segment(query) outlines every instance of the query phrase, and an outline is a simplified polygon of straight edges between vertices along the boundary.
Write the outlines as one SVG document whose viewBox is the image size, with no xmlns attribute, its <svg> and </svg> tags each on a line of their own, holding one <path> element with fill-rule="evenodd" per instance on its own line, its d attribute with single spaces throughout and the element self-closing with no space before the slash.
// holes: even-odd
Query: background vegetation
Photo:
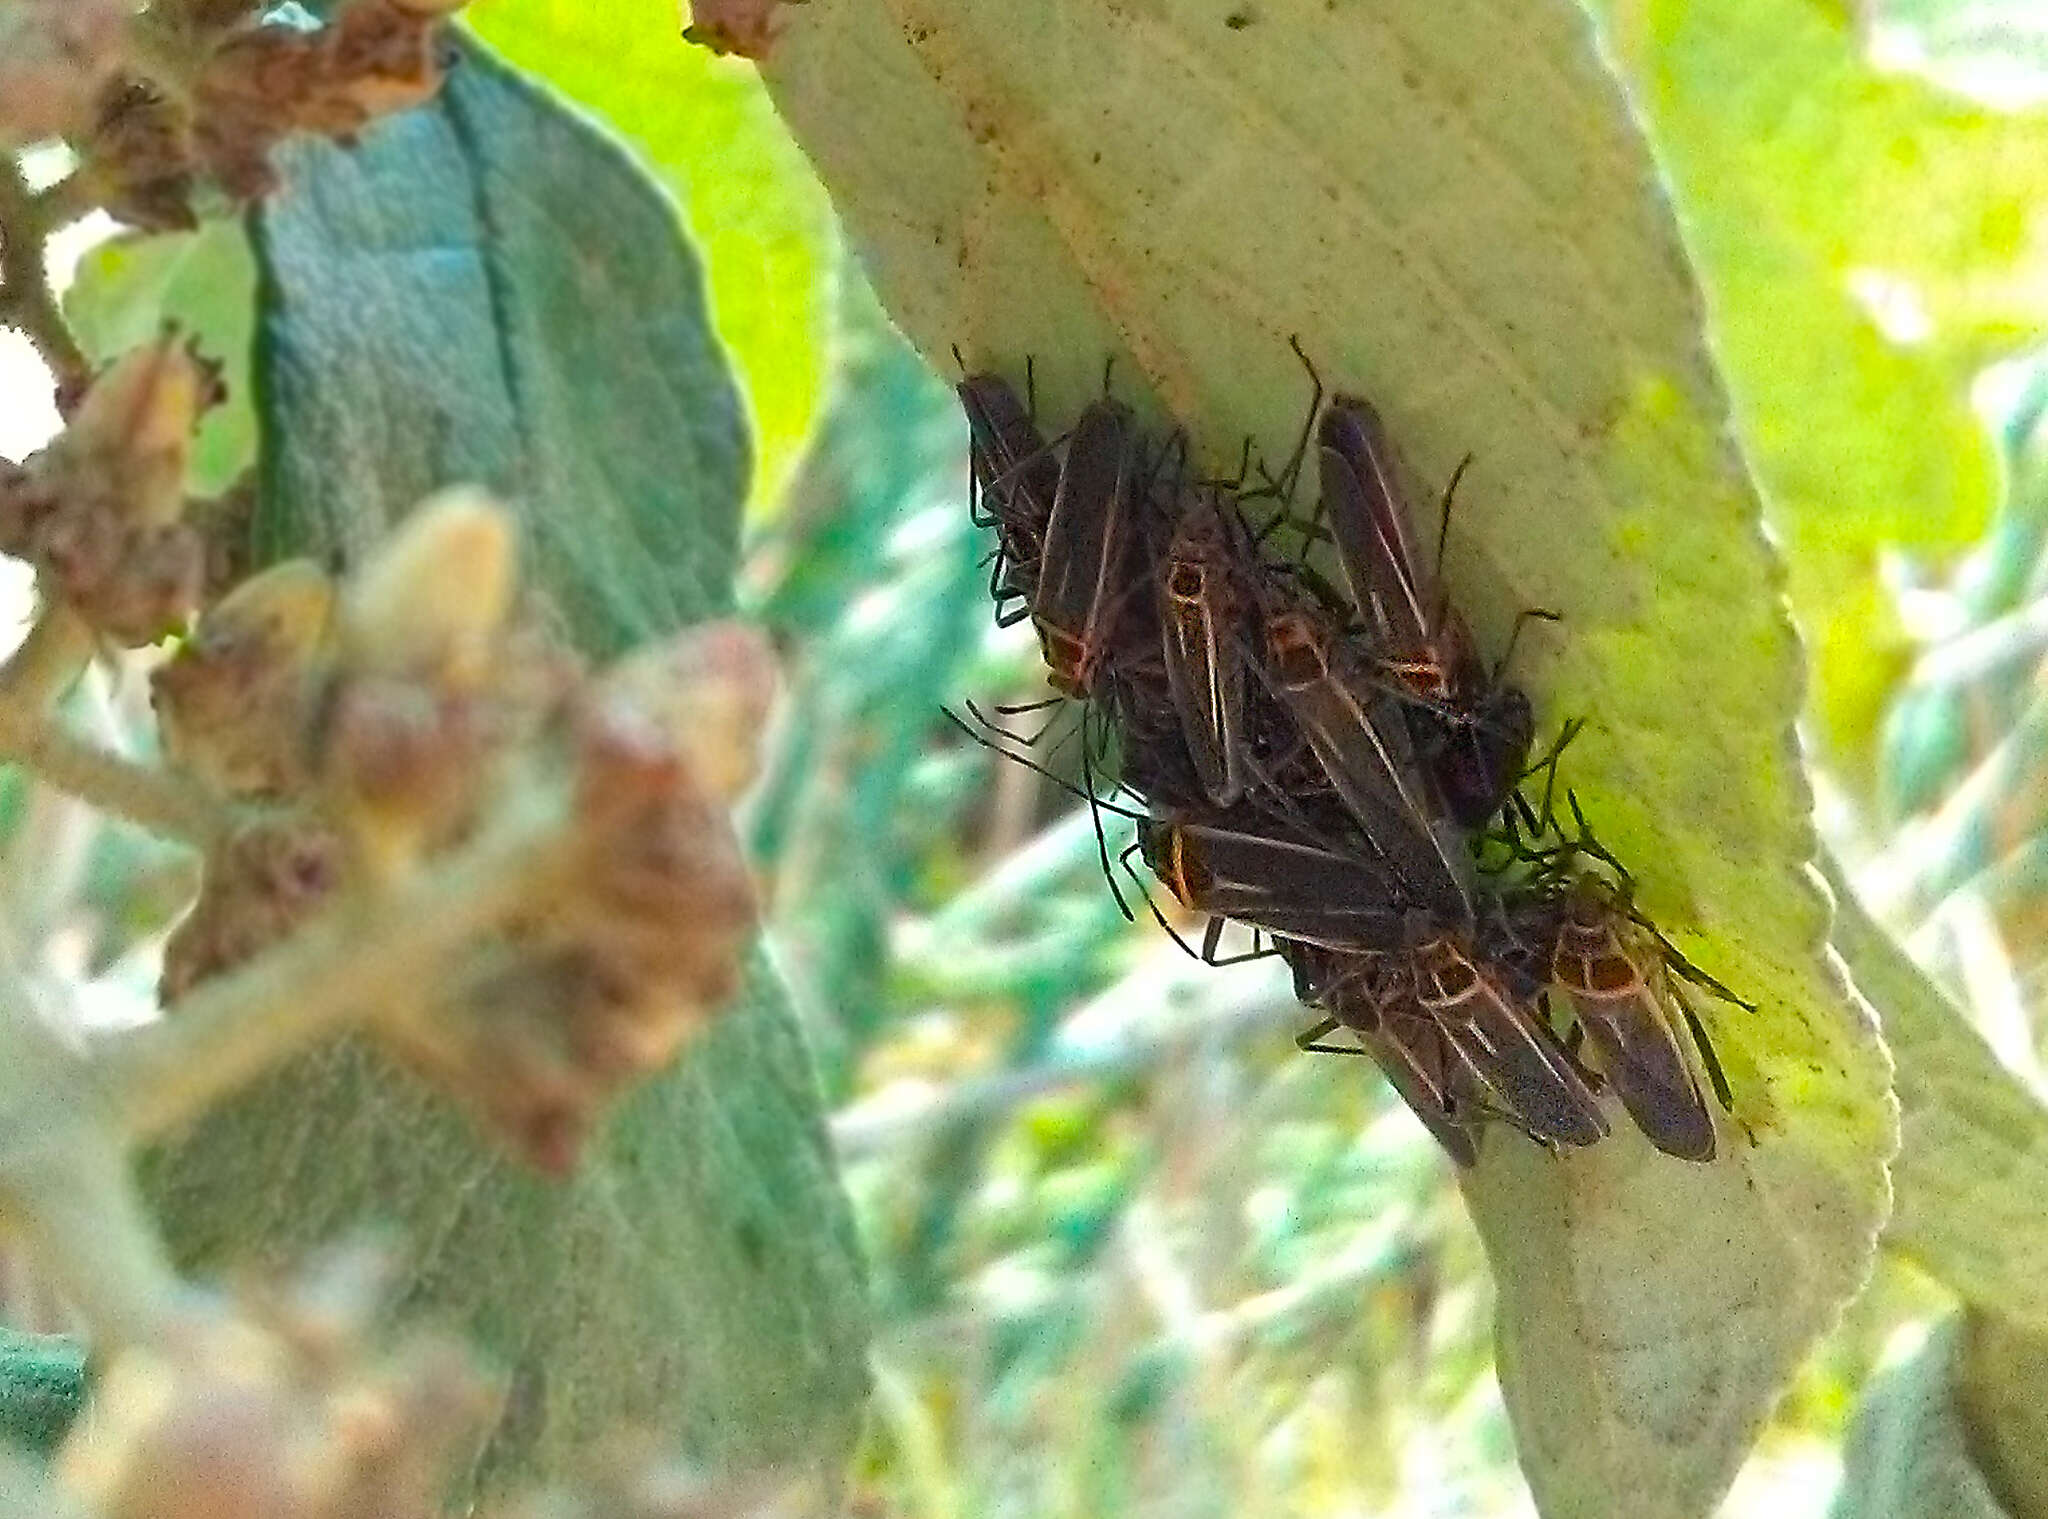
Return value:
<svg viewBox="0 0 2048 1519">
<path fill-rule="evenodd" d="M 597 274 L 506 251 L 507 227 L 592 226 L 592 157 L 564 161 L 520 135 L 570 130 L 477 49 L 457 108 L 503 128 L 455 142 L 398 121 L 358 151 L 292 149 L 295 196 L 246 221 L 100 243 L 83 257 L 66 309 L 96 359 L 133 347 L 169 313 L 230 359 L 235 401 L 202 434 L 196 478 L 219 489 L 252 460 L 259 434 L 279 545 L 336 549 L 455 470 L 488 477 L 543 430 L 542 560 L 601 648 L 701 613 L 726 595 L 716 554 L 682 550 L 675 593 L 607 557 L 644 476 L 674 470 L 706 539 L 737 543 L 737 605 L 774 632 L 787 698 L 741 827 L 762 876 L 771 936 L 756 1003 L 677 1089 L 689 1134 L 732 1151 L 675 1182 L 633 1171 L 680 1257 L 706 1217 L 731 1212 L 785 1243 L 761 1281 L 732 1254 L 677 1291 L 625 1282 L 605 1330 L 541 1314 L 568 1354 L 603 1363 L 646 1334 L 704 1339 L 772 1429 L 754 1443 L 786 1457 L 815 1415 L 826 1447 L 848 1436 L 857 1334 L 846 1243 L 808 1212 L 813 1165 L 762 1162 L 809 1102 L 785 1033 L 793 1018 L 814 1054 L 867 1269 L 873 1391 L 850 1491 L 858 1512 L 905 1516 L 1532 1513 L 1493 1364 L 1494 1282 L 1448 1166 L 1377 1078 L 1292 1049 L 1299 1011 L 1277 971 L 1207 971 L 1118 914 L 1100 879 L 1091 824 L 1059 790 L 961 740 L 941 708 L 1032 699 L 1042 687 L 1029 630 L 992 627 L 952 394 L 893 328 L 750 65 L 682 46 L 666 0 L 476 0 L 465 21 L 479 40 L 612 133 L 671 194 L 752 429 L 752 476 L 691 430 L 726 382 L 707 358 L 690 397 L 653 406 L 636 331 L 587 330 L 609 310 L 694 300 L 692 278 L 644 255 L 669 229 L 624 187 Z M 1805 734 L 1840 883 L 1908 946 L 2003 1064 L 1907 1066 L 1922 1019 L 1951 1017 L 1879 936 L 1841 944 L 1900 1050 L 1906 1131 L 1897 1220 L 1869 1285 L 1800 1367 L 1727 1504 L 1729 1514 L 2046 1513 L 2034 1401 L 2048 1316 L 2024 1286 L 2048 1247 L 2035 1154 L 2048 1146 L 2038 1050 L 2048 939 L 2048 710 L 2038 692 L 2048 610 L 2048 30 L 2020 0 L 1837 7 L 1780 0 L 1609 0 L 1602 34 L 1668 177 L 1809 660 Z M 19 934 L 72 986 L 144 986 L 181 858 L 15 779 L 0 877 Z M 292 1085 L 206 1127 L 168 1165 L 172 1239 L 207 1263 L 248 1245 L 234 1200 L 293 1180 L 240 1165 L 308 1091 Z M 457 443 L 407 430 L 404 372 L 418 342 L 335 353 L 334 330 L 373 310 L 442 312 L 418 388 L 473 385 L 462 357 L 499 341 L 508 287 L 532 319 L 526 388 L 479 400 Z M 498 302 L 467 306 L 402 259 L 356 288 L 336 255 L 411 243 L 495 259 Z M 256 1243 L 274 1257 L 372 1206 L 389 1179 L 357 1176 Z M 545 1230 L 511 1181 L 473 1258 Z M 515 1309 L 477 1303 L 445 1270 L 409 1301 L 484 1324 Z M 81 699 L 110 733 L 135 731 L 134 681 L 110 675 Z M 686 1412 L 696 1448 L 727 1456 L 755 1439 L 707 1405 Z M 778 1402 L 773 1361 L 827 1346 L 805 1405 Z M 572 1259 L 529 1259 L 503 1297 L 529 1304 L 577 1269 Z M 429 1230 L 449 1200 L 412 1177 L 403 1214 Z M 391 428 L 351 457 L 346 422 L 372 412 Z M 457 185 L 394 216 L 393 183 Z M 728 1133 L 719 1114 L 781 1103 L 789 1112 Z M 37 391 L 5 391 L 24 452 Z M 346 1080 L 327 1094 L 341 1116 L 361 1102 Z"/>
</svg>

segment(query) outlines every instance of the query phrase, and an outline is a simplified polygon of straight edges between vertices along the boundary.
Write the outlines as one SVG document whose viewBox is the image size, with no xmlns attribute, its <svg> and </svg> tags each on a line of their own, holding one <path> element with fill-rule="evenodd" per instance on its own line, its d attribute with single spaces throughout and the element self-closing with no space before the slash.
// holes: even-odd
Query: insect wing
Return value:
<svg viewBox="0 0 2048 1519">
<path fill-rule="evenodd" d="M 1034 526 L 1040 538 L 1050 516 L 1060 474 L 1059 463 L 1012 388 L 992 373 L 969 376 L 956 387 L 970 428 L 970 462 L 983 493 L 1015 508 L 1007 515 Z"/>
<path fill-rule="evenodd" d="M 1489 973 L 1444 939 L 1418 949 L 1418 1001 L 1436 1018 L 1453 1044 L 1471 1061 L 1508 1111 L 1522 1120 L 1535 1138 L 1562 1145 L 1587 1146 L 1611 1131 L 1595 1095 L 1532 1006 L 1518 1001 Z"/>
<path fill-rule="evenodd" d="M 1478 1134 L 1459 1117 L 1457 1087 L 1463 1075 L 1461 1057 L 1448 1046 L 1443 1031 L 1414 1004 L 1412 984 L 1406 988 L 1382 988 L 1379 1029 L 1358 1035 L 1400 1097 L 1457 1165 L 1469 1169 L 1478 1159 Z"/>
<path fill-rule="evenodd" d="M 1661 965 L 1646 975 L 1609 923 L 1581 909 L 1565 922 L 1552 975 L 1569 997 L 1598 1062 L 1621 1097 L 1633 1121 L 1657 1148 L 1680 1159 L 1705 1163 L 1715 1156 L 1716 1142 L 1713 1118 L 1658 992 Z"/>
<path fill-rule="evenodd" d="M 1268 627 L 1276 692 L 1296 722 L 1330 785 L 1406 888 L 1411 902 L 1456 914 L 1465 901 L 1460 880 L 1436 836 L 1408 778 L 1415 774 L 1397 700 L 1389 695 L 1364 695 L 1360 683 L 1346 679 L 1342 666 L 1331 668 L 1334 651 L 1301 613 L 1276 617 Z"/>
<path fill-rule="evenodd" d="M 1274 935 L 1332 949 L 1393 949 L 1400 945 L 1403 914 L 1399 884 L 1371 862 L 1337 852 L 1213 824 L 1159 821 L 1139 826 L 1145 860 L 1182 905 L 1191 910 L 1235 919 Z"/>
<path fill-rule="evenodd" d="M 1085 694 L 1090 672 L 1104 651 L 1105 622 L 1122 596 L 1121 571 L 1131 542 L 1130 479 L 1136 457 L 1129 408 L 1105 398 L 1088 405 L 1076 425 L 1068 445 L 1047 529 L 1032 611 L 1057 686 L 1073 695 Z"/>
<path fill-rule="evenodd" d="M 1321 508 L 1335 542 L 1345 584 L 1360 611 L 1365 614 L 1386 656 L 1393 661 L 1423 660 L 1428 656 L 1426 623 L 1410 583 L 1396 571 L 1392 560 L 1383 548 L 1359 479 L 1344 457 L 1327 448 L 1320 451 Z"/>
<path fill-rule="evenodd" d="M 1376 413 L 1361 400 L 1340 396 L 1330 404 L 1319 429 L 1319 482 L 1321 501 L 1345 576 L 1361 610 L 1371 612 L 1391 659 L 1426 659 L 1431 653 L 1432 621 L 1407 535 L 1404 506 L 1388 462 L 1389 457 Z"/>
<path fill-rule="evenodd" d="M 1207 497 L 1197 498 L 1173 536 L 1161 585 L 1163 640 L 1168 686 L 1207 801 L 1222 809 L 1234 805 L 1244 794 L 1246 663 L 1233 624 L 1238 603 L 1233 591 L 1229 540 L 1221 509 Z"/>
</svg>

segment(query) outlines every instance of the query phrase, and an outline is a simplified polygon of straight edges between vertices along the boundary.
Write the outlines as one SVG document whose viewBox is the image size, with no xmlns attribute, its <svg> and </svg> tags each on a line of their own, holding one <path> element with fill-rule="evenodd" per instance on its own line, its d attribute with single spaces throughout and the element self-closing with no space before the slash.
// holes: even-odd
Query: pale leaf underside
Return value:
<svg viewBox="0 0 2048 1519">
<path fill-rule="evenodd" d="M 1564 620 L 1524 638 L 1516 669 L 1547 721 L 1590 719 L 1564 770 L 1606 838 L 1639 874 L 1644 906 L 1696 957 L 1760 1007 L 1701 1006 L 1738 1094 L 1714 1168 L 1663 1160 L 1629 1134 L 1559 1163 L 1499 1135 L 1468 1191 L 1497 1266 L 1502 1377 L 1530 1480 L 1547 1513 L 1609 1513 L 1619 1492 L 1638 1516 L 1703 1514 L 1725 1487 L 1800 1353 L 1862 1279 L 1889 1198 L 1884 1167 L 1897 1139 L 1886 1053 L 1825 950 L 1828 904 L 1807 869 L 1813 833 L 1791 725 L 1799 703 L 1799 656 L 1702 334 L 1698 296 L 1645 148 L 1580 12 L 1560 0 L 1136 0 L 1019 6 L 990 0 L 809 0 L 766 67 L 772 92 L 828 183 L 890 314 L 930 357 L 1020 375 L 1030 355 L 1049 424 L 1068 422 L 1114 357 L 1118 392 L 1187 427 L 1208 464 L 1228 467 L 1247 433 L 1273 458 L 1291 447 L 1309 391 L 1285 340 L 1297 333 L 1330 382 L 1368 395 L 1382 410 L 1424 500 L 1467 450 L 1477 454 L 1458 501 L 1447 572 L 1461 606 L 1495 649 L 1518 609 L 1545 606 Z"/>
</svg>

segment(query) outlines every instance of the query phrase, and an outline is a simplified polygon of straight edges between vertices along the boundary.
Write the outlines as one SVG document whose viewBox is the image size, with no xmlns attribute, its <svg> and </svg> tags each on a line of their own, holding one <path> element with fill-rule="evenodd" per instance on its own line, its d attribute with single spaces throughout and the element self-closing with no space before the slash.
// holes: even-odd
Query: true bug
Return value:
<svg viewBox="0 0 2048 1519">
<path fill-rule="evenodd" d="M 1131 598 L 1126 573 L 1136 535 L 1137 479 L 1142 467 L 1130 409 L 1105 396 L 1085 408 L 1069 439 L 1047 528 L 1030 607 L 1054 688 L 1069 697 L 1089 696 L 1097 671 L 1110 648 L 1115 619 Z"/>
<path fill-rule="evenodd" d="M 1357 397 L 1338 395 L 1331 400 L 1319 426 L 1319 513 L 1326 520 L 1348 587 L 1373 631 L 1382 672 L 1413 698 L 1408 720 L 1448 816 L 1464 827 L 1478 827 L 1497 812 L 1523 766 L 1533 734 L 1533 715 L 1527 696 L 1483 666 L 1462 620 L 1439 593 L 1432 602 L 1408 535 L 1406 503 L 1391 469 L 1391 457 L 1376 411 Z M 1466 464 L 1461 463 L 1445 492 L 1445 524 L 1449 505 Z"/>
<path fill-rule="evenodd" d="M 1411 917 L 1408 928 L 1410 964 L 1416 980 L 1415 999 L 1478 1070 L 1509 1110 L 1526 1123 L 1533 1138 L 1562 1145 L 1585 1146 L 1604 1138 L 1611 1130 L 1590 1084 L 1551 1032 L 1533 998 L 1519 995 L 1487 960 L 1475 958 L 1458 935 L 1419 917 Z"/>
<path fill-rule="evenodd" d="M 1715 1122 L 1671 1021 L 1674 1009 L 1685 1017 L 1725 1103 L 1726 1083 L 1701 1028 L 1669 980 L 1665 964 L 1617 901 L 1590 880 L 1575 884 L 1559 905 L 1549 981 L 1567 996 L 1598 1064 L 1616 1090 L 1635 1124 L 1659 1149 L 1680 1159 L 1709 1162 L 1716 1152 Z"/>
<path fill-rule="evenodd" d="M 977 525 L 994 529 L 998 542 L 989 587 L 999 625 L 1008 626 L 1028 615 L 1059 474 L 1058 461 L 1010 387 L 997 376 L 971 374 L 956 387 L 970 427 L 970 470 L 975 493 L 970 508 Z"/>
<path fill-rule="evenodd" d="M 1536 871 L 1505 912 L 1519 941 L 1545 944 L 1539 975 L 1568 1001 L 1597 1062 L 1640 1129 L 1663 1151 L 1683 1159 L 1707 1161 L 1715 1154 L 1715 1127 L 1676 1024 L 1683 1021 L 1720 1106 L 1732 1112 L 1732 1093 L 1704 1026 L 1677 984 L 1686 981 L 1735 1006 L 1752 1011 L 1753 1006 L 1687 959 L 1634 905 L 1634 882 L 1620 860 L 1597 839 L 1573 793 L 1566 793 L 1576 832 L 1567 836 L 1556 825 L 1547 791 L 1539 813 L 1517 794 L 1514 804 L 1522 823 L 1502 836 Z"/>
<path fill-rule="evenodd" d="M 1339 949 L 1393 948 L 1399 945 L 1405 904 L 1401 884 L 1373 863 L 1333 849 L 1274 836 L 1272 832 L 1182 817 L 1144 819 L 1138 825 L 1138 849 L 1146 863 L 1184 908 L 1218 919 L 1233 918 L 1272 935 Z"/>
<path fill-rule="evenodd" d="M 1388 997 L 1384 978 L 1394 957 L 1380 953 L 1334 954 L 1314 946 L 1293 944 L 1284 947 L 1295 974 L 1297 996 L 1305 1003 L 1326 1010 L 1328 1016 L 1296 1037 L 1297 1047 L 1308 1052 L 1368 1055 L 1448 1155 L 1463 1168 L 1477 1164 L 1479 1138 L 1462 1113 L 1468 1105 L 1454 1089 L 1463 1060 L 1447 1045 L 1443 1033 L 1414 1007 L 1412 998 Z M 1357 1043 L 1350 1045 L 1321 1042 L 1339 1027 L 1349 1030 Z"/>
<path fill-rule="evenodd" d="M 1229 808 L 1243 797 L 1248 781 L 1247 654 L 1240 632 L 1248 597 L 1245 575 L 1253 552 L 1246 529 L 1218 487 L 1198 487 L 1188 495 L 1166 551 L 1159 593 L 1164 662 L 1170 695 L 1205 799 L 1218 808 Z"/>
<path fill-rule="evenodd" d="M 1295 721 L 1329 783 L 1376 850 L 1396 872 L 1414 900 L 1454 911 L 1463 906 L 1463 883 L 1430 826 L 1422 801 L 1412 791 L 1413 762 L 1397 701 L 1357 676 L 1330 620 L 1306 607 L 1299 606 L 1270 615 L 1265 624 L 1268 681 Z"/>
</svg>

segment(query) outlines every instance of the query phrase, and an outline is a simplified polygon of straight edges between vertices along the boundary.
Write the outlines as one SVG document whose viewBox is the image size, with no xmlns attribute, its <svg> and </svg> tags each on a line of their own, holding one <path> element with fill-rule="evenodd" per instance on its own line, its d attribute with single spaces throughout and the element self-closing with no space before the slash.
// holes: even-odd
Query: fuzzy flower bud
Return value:
<svg viewBox="0 0 2048 1519">
<path fill-rule="evenodd" d="M 431 499 L 403 524 L 345 591 L 339 619 L 336 668 L 316 746 L 328 807 L 356 845 L 373 877 L 388 879 L 465 822 L 488 777 L 484 758 L 499 735 L 490 685 L 500 671 L 516 581 L 516 541 L 511 519 L 479 492 L 457 488 Z"/>
<path fill-rule="evenodd" d="M 126 353 L 90 386 L 66 431 L 18 469 L 0 474 L 0 549 L 36 563 L 46 591 L 107 637 L 131 646 L 153 642 L 187 619 L 205 582 L 206 547 L 198 532 L 180 520 L 192 434 L 203 412 L 223 397 L 217 367 L 199 358 L 191 345 L 167 329 L 157 340 Z"/>
<path fill-rule="evenodd" d="M 306 782 L 305 745 L 313 677 L 330 635 L 336 595 L 332 579 L 311 561 L 278 564 L 244 582 L 208 611 L 176 654 L 152 674 L 152 695 L 165 751 L 176 765 L 224 796 L 276 799 L 300 792 Z"/>
</svg>

